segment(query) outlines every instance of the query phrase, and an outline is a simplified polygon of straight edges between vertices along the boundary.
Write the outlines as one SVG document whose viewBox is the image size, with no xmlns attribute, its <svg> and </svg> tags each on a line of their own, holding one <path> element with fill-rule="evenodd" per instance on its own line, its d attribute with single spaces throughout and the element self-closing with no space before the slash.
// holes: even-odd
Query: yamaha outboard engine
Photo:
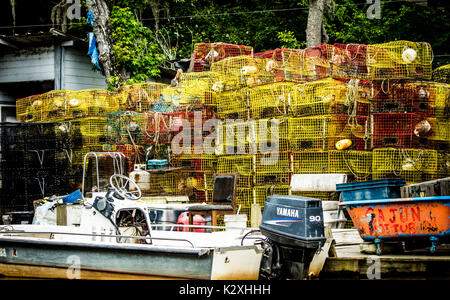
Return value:
<svg viewBox="0 0 450 300">
<path fill-rule="evenodd" d="M 316 251 L 321 248 L 326 239 L 324 233 L 323 213 L 321 200 L 310 198 L 295 196 L 286 196 L 272 195 L 267 198 L 264 209 L 262 223 L 260 226 L 261 233 L 268 238 L 267 246 L 262 260 L 260 277 L 266 279 L 295 279 L 299 280 L 304 279 L 307 275 L 307 271 Z"/>
</svg>

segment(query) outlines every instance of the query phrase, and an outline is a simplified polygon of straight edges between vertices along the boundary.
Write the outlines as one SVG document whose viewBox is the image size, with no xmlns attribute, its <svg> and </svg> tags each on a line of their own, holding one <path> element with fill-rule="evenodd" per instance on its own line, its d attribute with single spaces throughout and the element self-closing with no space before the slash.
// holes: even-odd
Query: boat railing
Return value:
<svg viewBox="0 0 450 300">
<path fill-rule="evenodd" d="M 143 236 L 130 236 L 126 235 L 106 234 L 84 233 L 65 232 L 51 231 L 39 231 L 7 230 L 0 230 L 0 234 L 5 235 L 35 235 L 42 234 L 49 235 L 50 239 L 53 239 L 55 235 L 62 235 L 85 236 L 92 237 L 111 238 L 115 238 L 119 240 L 119 244 L 121 239 L 136 239 L 149 241 L 154 240 L 161 240 L 179 242 L 185 242 L 189 244 L 193 248 L 195 248 L 194 244 L 190 241 L 186 239 L 170 238 L 161 237 Z"/>
</svg>

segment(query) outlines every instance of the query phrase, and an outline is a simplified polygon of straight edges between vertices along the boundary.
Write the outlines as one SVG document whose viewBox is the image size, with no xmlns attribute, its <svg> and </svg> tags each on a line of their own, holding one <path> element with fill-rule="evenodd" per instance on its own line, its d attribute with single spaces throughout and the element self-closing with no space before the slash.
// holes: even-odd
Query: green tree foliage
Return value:
<svg viewBox="0 0 450 300">
<path fill-rule="evenodd" d="M 112 37 L 114 41 L 113 51 L 118 69 L 124 68 L 130 79 L 125 83 L 128 84 L 147 81 L 152 78 L 159 77 L 160 72 L 158 65 L 166 58 L 161 54 L 161 50 L 155 41 L 153 32 L 149 28 L 144 26 L 136 18 L 131 9 L 127 7 L 123 8 L 116 6 L 112 9 L 110 21 L 112 26 Z M 117 85 L 119 78 L 112 78 L 111 81 Z"/>
<path fill-rule="evenodd" d="M 157 66 L 161 63 L 163 50 L 154 39 L 163 37 L 167 47 L 178 58 L 190 58 L 194 43 L 207 42 L 220 42 L 254 46 L 256 52 L 285 47 L 292 48 L 305 48 L 309 0 L 284 1 L 280 0 L 268 1 L 246 0 L 213 1 L 199 0 L 108 0 L 114 16 L 111 21 L 115 39 L 117 43 L 114 49 L 117 59 L 117 63 L 124 67 L 132 80 L 143 81 L 158 75 Z M 409 2 L 400 2 L 396 0 L 382 0 L 381 19 L 369 19 L 366 14 L 369 7 L 365 0 L 336 0 L 333 11 L 325 15 L 325 25 L 330 43 L 361 43 L 366 44 L 381 43 L 396 40 L 425 41 L 431 44 L 436 55 L 435 66 L 450 62 L 450 56 L 442 56 L 450 54 L 450 19 L 449 14 L 436 9 L 422 6 Z M 149 2 L 157 4 L 161 11 L 156 21 Z M 155 33 L 155 26 L 160 29 Z"/>
</svg>

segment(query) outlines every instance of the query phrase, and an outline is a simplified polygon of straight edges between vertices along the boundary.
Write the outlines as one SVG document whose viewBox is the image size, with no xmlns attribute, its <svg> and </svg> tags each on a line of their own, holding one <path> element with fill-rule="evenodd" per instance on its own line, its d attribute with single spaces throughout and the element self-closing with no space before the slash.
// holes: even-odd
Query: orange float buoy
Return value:
<svg viewBox="0 0 450 300">
<path fill-rule="evenodd" d="M 352 141 L 349 139 L 345 139 L 338 141 L 335 146 L 337 150 L 343 150 L 348 148 L 352 145 Z"/>
</svg>

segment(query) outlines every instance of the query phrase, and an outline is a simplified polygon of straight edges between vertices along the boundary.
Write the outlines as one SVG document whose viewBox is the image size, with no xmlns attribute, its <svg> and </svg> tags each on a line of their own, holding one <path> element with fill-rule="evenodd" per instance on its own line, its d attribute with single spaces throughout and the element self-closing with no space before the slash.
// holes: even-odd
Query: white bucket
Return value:
<svg viewBox="0 0 450 300">
<path fill-rule="evenodd" d="M 226 231 L 241 231 L 245 228 L 247 228 L 247 220 L 248 218 L 246 214 L 240 214 L 238 215 L 235 214 L 231 215 L 224 215 L 224 216 L 225 227 L 236 227 L 234 228 L 226 228 Z"/>
</svg>

